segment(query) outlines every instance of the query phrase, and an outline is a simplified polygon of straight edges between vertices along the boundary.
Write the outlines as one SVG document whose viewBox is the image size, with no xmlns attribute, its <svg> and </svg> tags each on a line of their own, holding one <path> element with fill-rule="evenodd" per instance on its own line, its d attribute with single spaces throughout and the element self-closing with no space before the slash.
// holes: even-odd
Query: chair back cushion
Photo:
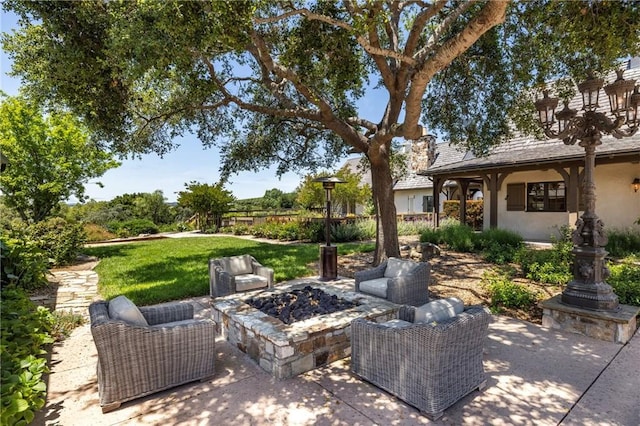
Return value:
<svg viewBox="0 0 640 426">
<path fill-rule="evenodd" d="M 233 276 L 237 275 L 246 274 L 252 273 L 252 269 L 251 258 L 249 255 L 242 255 L 238 256 L 235 256 L 224 258 L 221 261 L 224 270 Z"/>
<path fill-rule="evenodd" d="M 401 276 L 410 273 L 416 265 L 418 264 L 412 261 L 407 261 L 392 257 L 387 259 L 387 266 L 384 273 L 384 277 L 393 278 Z"/>
<path fill-rule="evenodd" d="M 110 300 L 108 306 L 109 317 L 114 320 L 119 320 L 124 321 L 132 325 L 141 326 L 149 326 L 145 318 L 135 304 L 122 295 Z"/>
<path fill-rule="evenodd" d="M 427 323 L 440 322 L 453 317 L 463 312 L 464 310 L 464 304 L 460 299 L 453 297 L 451 298 L 435 300 L 419 307 L 415 311 L 414 323 Z"/>
</svg>

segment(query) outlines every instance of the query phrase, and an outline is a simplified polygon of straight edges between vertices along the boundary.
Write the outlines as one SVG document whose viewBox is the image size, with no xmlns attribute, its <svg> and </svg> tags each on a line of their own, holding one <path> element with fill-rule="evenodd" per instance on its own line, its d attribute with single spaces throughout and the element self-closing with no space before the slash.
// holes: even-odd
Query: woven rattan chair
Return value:
<svg viewBox="0 0 640 426">
<path fill-rule="evenodd" d="M 274 282 L 274 273 L 273 269 L 263 266 L 253 257 L 249 255 L 241 255 L 237 256 L 209 259 L 210 291 L 211 298 L 219 297 L 246 291 L 272 287 Z"/>
<path fill-rule="evenodd" d="M 393 303 L 418 306 L 429 302 L 428 287 L 430 275 L 430 265 L 425 262 L 418 262 L 393 258 L 389 258 L 378 266 L 374 268 L 354 273 L 356 291 L 369 294 L 386 299 Z"/>
<path fill-rule="evenodd" d="M 475 389 L 481 390 L 486 384 L 482 355 L 491 315 L 485 308 L 477 306 L 468 307 L 461 313 L 436 325 L 424 323 L 413 323 L 415 307 L 403 306 L 399 312 L 399 319 L 409 322 L 398 324 L 380 324 L 362 319 L 352 321 L 351 334 L 352 353 L 351 364 L 352 372 L 418 409 L 429 418 L 436 419 L 442 415 L 444 410 Z"/>
<path fill-rule="evenodd" d="M 138 308 L 147 322 L 149 326 L 136 326 L 126 322 L 110 318 L 108 306 L 109 302 L 99 301 L 91 304 L 89 308 L 91 323 L 91 330 L 98 354 L 97 375 L 100 404 L 104 413 L 118 408 L 124 402 L 189 382 L 209 378 L 215 374 L 215 322 L 211 319 L 193 319 L 194 309 L 192 305 L 187 303 L 171 303 Z"/>
</svg>

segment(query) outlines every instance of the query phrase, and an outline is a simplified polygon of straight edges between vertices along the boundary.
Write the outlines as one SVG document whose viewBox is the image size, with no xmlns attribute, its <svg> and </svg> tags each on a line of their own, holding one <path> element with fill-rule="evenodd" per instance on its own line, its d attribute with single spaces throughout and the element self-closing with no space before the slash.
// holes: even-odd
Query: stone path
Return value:
<svg viewBox="0 0 640 426">
<path fill-rule="evenodd" d="M 45 306 L 55 311 L 66 312 L 81 315 L 88 319 L 88 307 L 91 302 L 100 298 L 98 295 L 98 284 L 99 278 L 97 273 L 92 269 L 99 263 L 93 259 L 86 258 L 82 263 L 72 266 L 67 269 L 52 270 L 50 280 L 53 291 L 47 294 L 32 296 L 30 299 L 35 303 L 39 305 Z"/>
</svg>

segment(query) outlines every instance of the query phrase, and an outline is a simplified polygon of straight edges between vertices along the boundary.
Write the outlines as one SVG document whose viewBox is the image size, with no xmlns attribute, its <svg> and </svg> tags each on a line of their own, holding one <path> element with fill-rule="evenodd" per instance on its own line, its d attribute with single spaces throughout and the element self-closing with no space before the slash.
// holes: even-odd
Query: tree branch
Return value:
<svg viewBox="0 0 640 426">
<path fill-rule="evenodd" d="M 411 86 L 405 102 L 406 109 L 405 122 L 396 129 L 396 136 L 402 136 L 408 139 L 417 139 L 421 134 L 421 128 L 418 124 L 422 108 L 421 104 L 427 85 L 436 73 L 447 67 L 452 61 L 477 41 L 483 34 L 504 21 L 508 0 L 489 0 L 476 17 L 471 20 L 463 30 L 440 46 L 418 71 L 412 79 Z"/>
<path fill-rule="evenodd" d="M 436 47 L 439 39 L 453 24 L 461 14 L 468 10 L 473 4 L 477 3 L 478 0 L 469 0 L 469 1 L 462 3 L 457 9 L 447 16 L 439 26 L 435 29 L 425 45 L 420 51 L 416 52 L 413 56 L 416 60 L 421 61 Z M 500 2 L 505 0 L 496 0 Z"/>
<path fill-rule="evenodd" d="M 426 9 L 419 13 L 416 17 L 414 23 L 408 36 L 405 45 L 404 54 L 415 58 L 414 51 L 416 49 L 422 33 L 428 20 L 435 16 L 446 4 L 448 0 L 438 0 Z"/>
<path fill-rule="evenodd" d="M 254 18 L 255 24 L 265 24 L 278 22 L 296 15 L 304 16 L 308 19 L 324 22 L 344 29 L 350 32 L 356 39 L 356 40 L 365 51 L 370 54 L 393 58 L 399 61 L 408 63 L 414 66 L 416 62 L 413 57 L 408 57 L 398 52 L 391 50 L 373 46 L 351 26 L 345 22 L 323 15 L 312 12 L 306 8 L 302 8 L 276 16 L 264 18 Z"/>
</svg>

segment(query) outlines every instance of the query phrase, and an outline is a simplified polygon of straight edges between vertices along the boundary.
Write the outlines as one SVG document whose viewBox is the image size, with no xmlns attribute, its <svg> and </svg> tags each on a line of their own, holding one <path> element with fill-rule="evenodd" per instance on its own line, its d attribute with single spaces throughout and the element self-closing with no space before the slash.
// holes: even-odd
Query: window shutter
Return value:
<svg viewBox="0 0 640 426">
<path fill-rule="evenodd" d="M 507 211 L 525 211 L 525 183 L 514 183 L 512 184 L 507 184 Z"/>
</svg>

